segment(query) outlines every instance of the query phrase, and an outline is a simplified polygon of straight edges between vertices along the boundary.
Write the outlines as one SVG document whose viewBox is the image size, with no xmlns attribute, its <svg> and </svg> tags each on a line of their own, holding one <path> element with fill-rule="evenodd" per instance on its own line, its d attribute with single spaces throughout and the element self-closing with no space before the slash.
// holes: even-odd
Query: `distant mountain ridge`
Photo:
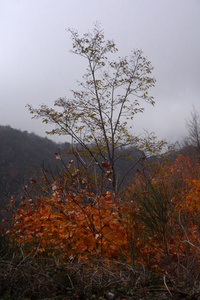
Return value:
<svg viewBox="0 0 200 300">
<path fill-rule="evenodd" d="M 9 126 L 0 126 L 0 183 L 1 185 L 0 190 L 3 185 L 7 185 L 11 182 L 16 182 L 20 184 L 29 177 L 35 172 L 39 172 L 43 166 L 44 167 L 54 169 L 60 163 L 55 158 L 54 154 L 60 150 L 58 149 L 70 149 L 70 143 L 58 144 L 47 138 L 40 137 L 34 133 L 30 133 L 16 129 L 14 129 Z"/>
</svg>

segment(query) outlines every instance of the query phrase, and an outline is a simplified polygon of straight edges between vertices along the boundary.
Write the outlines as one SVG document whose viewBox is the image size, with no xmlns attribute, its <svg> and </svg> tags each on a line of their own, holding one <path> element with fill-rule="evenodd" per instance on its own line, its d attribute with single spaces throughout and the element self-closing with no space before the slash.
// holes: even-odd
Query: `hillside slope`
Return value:
<svg viewBox="0 0 200 300">
<path fill-rule="evenodd" d="M 29 179 L 34 172 L 39 173 L 42 168 L 49 168 L 54 171 L 58 165 L 59 166 L 59 161 L 55 159 L 55 152 L 59 152 L 59 148 L 69 148 L 71 144 L 67 143 L 63 145 L 57 144 L 50 140 L 46 138 L 40 137 L 33 133 L 29 133 L 26 131 L 22 131 L 14 129 L 9 126 L 0 126 L 0 182 L 1 186 L 0 188 L 1 192 L 6 186 L 7 188 L 12 185 L 11 192 L 15 192 L 17 188 L 16 184 L 19 185 L 23 183 Z M 14 182 L 16 187 L 13 187 Z"/>
</svg>

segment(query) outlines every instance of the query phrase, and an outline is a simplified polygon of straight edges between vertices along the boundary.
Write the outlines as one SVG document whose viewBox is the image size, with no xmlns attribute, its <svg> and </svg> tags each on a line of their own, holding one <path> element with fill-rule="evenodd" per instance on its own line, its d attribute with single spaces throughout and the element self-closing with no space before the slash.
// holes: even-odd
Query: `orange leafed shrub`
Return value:
<svg viewBox="0 0 200 300">
<path fill-rule="evenodd" d="M 137 220 L 139 231 L 135 227 L 134 234 L 138 231 L 138 235 L 142 246 L 137 259 L 142 258 L 144 263 L 159 272 L 167 272 L 174 275 L 180 276 L 187 275 L 191 272 L 198 273 L 197 267 L 200 263 L 200 169 L 199 165 L 193 165 L 189 158 L 180 155 L 175 161 L 169 161 L 161 163 L 155 163 L 150 170 L 143 173 L 138 173 L 126 196 L 131 201 L 127 201 L 127 205 L 134 224 Z"/>
<path fill-rule="evenodd" d="M 116 200 L 109 192 L 102 195 L 95 195 L 89 188 L 79 189 L 75 192 L 70 188 L 54 185 L 51 197 L 39 197 L 35 200 L 31 199 L 24 201 L 13 216 L 13 223 L 10 229 L 11 237 L 22 247 L 24 252 L 45 257 L 53 256 L 62 261 L 86 261 L 91 262 L 98 259 L 103 259 L 124 262 L 134 265 L 141 265 L 160 273 L 170 274 L 181 279 L 185 276 L 191 279 L 199 275 L 200 255 L 200 165 L 193 165 L 189 159 L 180 155 L 175 161 L 168 161 L 156 163 L 144 172 L 139 172 L 121 201 Z"/>
<path fill-rule="evenodd" d="M 107 194 L 97 197 L 91 192 L 83 191 L 75 194 L 69 190 L 66 197 L 62 188 L 59 188 L 59 191 L 54 191 L 51 198 L 38 198 L 34 203 L 32 199 L 23 202 L 14 217 L 11 231 L 18 244 L 23 245 L 27 252 L 48 253 L 52 255 L 58 255 L 66 260 L 71 260 L 104 257 L 109 259 L 120 258 L 123 254 L 122 250 L 126 252 L 127 236 L 124 228 L 119 217 L 117 200 L 113 199 L 108 191 Z M 85 201 L 88 197 L 89 201 Z"/>
</svg>

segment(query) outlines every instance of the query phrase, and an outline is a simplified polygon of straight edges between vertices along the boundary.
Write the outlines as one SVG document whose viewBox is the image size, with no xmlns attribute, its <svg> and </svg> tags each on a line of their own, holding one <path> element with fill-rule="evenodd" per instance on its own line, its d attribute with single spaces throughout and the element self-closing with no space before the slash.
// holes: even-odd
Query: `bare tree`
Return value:
<svg viewBox="0 0 200 300">
<path fill-rule="evenodd" d="M 184 140 L 182 149 L 184 152 L 186 154 L 194 158 L 199 160 L 200 158 L 200 116 L 198 112 L 197 112 L 195 108 L 194 107 L 192 113 L 191 111 L 191 116 L 190 118 L 186 120 L 186 127 L 188 131 L 188 135 L 187 136 Z"/>
<path fill-rule="evenodd" d="M 111 60 L 107 57 L 118 51 L 113 40 L 105 40 L 103 31 L 97 23 L 92 32 L 86 33 L 81 38 L 76 30 L 69 29 L 72 41 L 72 48 L 71 52 L 80 56 L 87 60 L 87 67 L 86 72 L 83 76 L 83 81 L 78 83 L 80 87 L 79 91 L 72 91 L 72 99 L 60 98 L 55 101 L 54 105 L 58 109 L 50 108 L 45 105 L 41 105 L 39 109 L 34 109 L 32 106 L 28 105 L 30 112 L 34 115 L 33 118 L 37 118 L 42 117 L 44 123 L 55 123 L 55 128 L 48 134 L 63 134 L 71 136 L 75 151 L 84 166 L 86 162 L 81 155 L 82 150 L 91 158 L 90 165 L 93 163 L 97 165 L 102 169 L 106 166 L 105 161 L 109 167 L 110 165 L 113 191 L 117 194 L 119 183 L 117 177 L 115 165 L 118 158 L 119 149 L 135 144 L 140 140 L 131 133 L 132 124 L 132 120 L 136 114 L 145 110 L 141 106 L 142 100 L 154 105 L 153 97 L 148 94 L 149 89 L 155 85 L 155 80 L 151 75 L 153 68 L 150 62 L 143 55 L 141 50 L 133 51 L 129 57 L 121 57 L 116 61 Z"/>
</svg>

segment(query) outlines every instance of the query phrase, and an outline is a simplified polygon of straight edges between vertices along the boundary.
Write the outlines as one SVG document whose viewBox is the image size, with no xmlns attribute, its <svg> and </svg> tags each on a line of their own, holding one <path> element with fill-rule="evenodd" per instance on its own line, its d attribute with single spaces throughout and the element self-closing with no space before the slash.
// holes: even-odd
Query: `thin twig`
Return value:
<svg viewBox="0 0 200 300">
<path fill-rule="evenodd" d="M 171 297 L 174 299 L 174 297 L 170 291 L 168 287 L 166 281 L 166 277 L 164 273 L 163 278 L 164 284 Z"/>
</svg>

